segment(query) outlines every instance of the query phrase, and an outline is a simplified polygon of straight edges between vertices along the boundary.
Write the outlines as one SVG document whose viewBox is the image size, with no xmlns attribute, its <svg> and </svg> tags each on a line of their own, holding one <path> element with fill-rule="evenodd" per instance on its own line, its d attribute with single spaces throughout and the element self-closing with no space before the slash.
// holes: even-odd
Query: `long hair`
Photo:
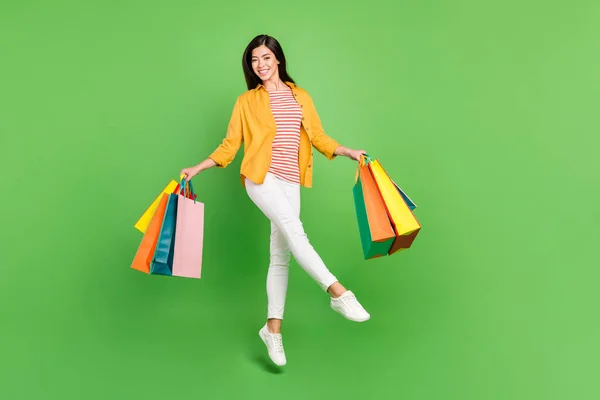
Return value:
<svg viewBox="0 0 600 400">
<path fill-rule="evenodd" d="M 282 81 L 296 83 L 290 76 L 287 71 L 286 59 L 282 48 L 279 42 L 271 36 L 262 34 L 255 37 L 247 46 L 243 54 L 242 61 L 242 65 L 248 90 L 256 88 L 256 86 L 262 82 L 261 78 L 257 75 L 255 73 L 252 68 L 252 51 L 256 48 L 264 45 L 272 51 L 277 59 L 280 63 L 278 66 L 279 76 Z"/>
</svg>

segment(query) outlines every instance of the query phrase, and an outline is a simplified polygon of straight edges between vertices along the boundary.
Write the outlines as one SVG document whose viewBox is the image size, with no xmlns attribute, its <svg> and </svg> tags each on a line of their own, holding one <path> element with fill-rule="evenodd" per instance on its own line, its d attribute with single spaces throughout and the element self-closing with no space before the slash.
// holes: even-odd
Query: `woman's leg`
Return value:
<svg viewBox="0 0 600 400">
<path fill-rule="evenodd" d="M 267 275 L 266 286 L 268 307 L 267 308 L 268 328 L 271 333 L 280 333 L 283 316 L 288 284 L 289 266 L 291 256 L 290 249 L 284 235 L 277 227 L 274 223 L 271 223 L 270 250 L 270 262 Z"/>
<path fill-rule="evenodd" d="M 249 196 L 252 200 L 276 227 L 279 233 L 283 234 L 291 252 L 298 263 L 321 287 L 325 291 L 337 281 L 336 277 L 330 272 L 318 254 L 310 243 L 305 232 L 299 216 L 300 188 L 296 185 L 292 185 L 277 178 L 268 173 L 263 184 L 258 185 L 246 179 L 246 188 Z M 298 207 L 294 207 L 294 203 L 298 203 Z"/>
<path fill-rule="evenodd" d="M 258 185 L 246 179 L 246 188 L 249 196 L 253 201 L 285 237 L 291 252 L 298 263 L 323 289 L 331 294 L 331 308 L 351 321 L 362 322 L 370 319 L 370 315 L 362 306 L 351 291 L 347 290 L 340 285 L 336 278 L 328 269 L 309 241 L 299 217 L 299 211 L 295 212 L 294 205 L 297 200 L 299 209 L 300 195 L 300 187 L 286 182 L 275 177 L 268 173 L 263 184 Z"/>
<path fill-rule="evenodd" d="M 284 233 L 278 228 L 276 223 L 271 222 L 270 253 L 270 263 L 267 278 L 268 318 L 267 326 L 271 333 L 281 333 L 281 324 L 283 317 L 288 284 L 289 269 L 289 265 L 291 257 L 291 251 Z M 291 206 L 295 217 L 299 218 L 301 206 L 299 186 L 295 185 L 291 185 L 280 181 L 278 183 Z"/>
<path fill-rule="evenodd" d="M 272 225 L 271 232 L 271 258 L 267 280 L 268 306 L 268 323 L 260 329 L 259 334 L 266 346 L 271 360 L 276 364 L 281 366 L 287 363 L 280 330 L 281 322 L 283 315 L 288 282 L 289 261 L 291 252 L 300 266 L 326 291 L 332 295 L 331 302 L 331 308 L 350 320 L 359 321 L 365 321 L 370 318 L 369 314 L 364 310 L 351 291 L 346 291 L 327 268 L 308 240 L 299 217 L 300 211 L 300 188 L 268 174 L 263 184 L 258 185 L 246 179 L 246 187 L 249 197 L 269 219 Z M 340 292 L 339 296 L 333 293 L 332 288 Z"/>
<path fill-rule="evenodd" d="M 281 324 L 283 317 L 288 284 L 289 268 L 291 253 L 288 243 L 282 231 L 278 229 L 276 223 L 271 222 L 270 250 L 270 263 L 267 276 L 268 319 L 267 325 L 271 333 L 281 333 Z M 301 204 L 299 186 L 290 184 L 285 182 L 279 182 L 285 196 L 290 203 L 295 217 L 300 218 Z M 340 297 L 346 290 L 339 282 L 335 282 L 327 288 L 332 297 Z"/>
</svg>

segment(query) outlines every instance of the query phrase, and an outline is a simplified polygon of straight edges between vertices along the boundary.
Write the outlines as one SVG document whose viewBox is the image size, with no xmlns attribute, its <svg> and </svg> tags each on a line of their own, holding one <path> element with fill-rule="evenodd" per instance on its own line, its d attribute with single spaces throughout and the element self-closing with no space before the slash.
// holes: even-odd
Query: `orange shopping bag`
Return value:
<svg viewBox="0 0 600 400">
<path fill-rule="evenodd" d="M 158 238 L 161 228 L 167 204 L 170 194 L 164 193 L 160 198 L 156 209 L 148 225 L 132 263 L 131 268 L 135 269 L 148 274 L 150 273 L 150 265 L 155 251 Z"/>
<path fill-rule="evenodd" d="M 355 180 L 355 184 L 353 190 L 355 206 L 363 254 L 365 259 L 371 259 L 387 255 L 395 239 L 395 232 L 388 216 L 385 204 L 371 173 L 368 167 L 369 160 L 364 156 L 359 165 Z"/>
</svg>

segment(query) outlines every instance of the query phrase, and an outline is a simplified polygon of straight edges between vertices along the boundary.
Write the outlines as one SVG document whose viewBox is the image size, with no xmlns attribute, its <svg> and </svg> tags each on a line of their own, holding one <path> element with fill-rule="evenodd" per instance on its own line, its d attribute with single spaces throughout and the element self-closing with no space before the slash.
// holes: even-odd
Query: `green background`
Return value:
<svg viewBox="0 0 600 400">
<path fill-rule="evenodd" d="M 594 1 L 372 1 L 356 4 L 306 0 L 302 2 L 88 1 L 3 1 L 0 10 L 1 250 L 0 305 L 0 397 L 8 399 L 128 399 L 247 398 L 532 399 L 598 399 L 598 316 L 599 129 L 600 5 Z M 283 370 L 271 366 L 257 334 L 266 314 L 265 280 L 268 264 L 269 224 L 244 193 L 238 178 L 241 152 L 229 169 L 208 171 L 193 180 L 206 209 L 203 280 L 148 276 L 128 268 L 142 236 L 132 225 L 157 194 L 181 169 L 203 160 L 222 140 L 235 98 L 245 90 L 240 60 L 245 45 L 260 32 L 276 36 L 284 46 L 293 78 L 313 96 L 327 133 L 349 147 L 368 150 L 414 200 L 423 229 L 410 250 L 382 259 L 363 261 L 352 196 L 355 163 L 343 158 L 331 162 L 316 153 L 314 189 L 303 190 L 303 220 L 309 237 L 330 268 L 370 311 L 373 319 L 361 325 L 347 321 L 330 310 L 327 297 L 294 262 L 292 266 L 283 334 L 289 363 Z"/>
</svg>

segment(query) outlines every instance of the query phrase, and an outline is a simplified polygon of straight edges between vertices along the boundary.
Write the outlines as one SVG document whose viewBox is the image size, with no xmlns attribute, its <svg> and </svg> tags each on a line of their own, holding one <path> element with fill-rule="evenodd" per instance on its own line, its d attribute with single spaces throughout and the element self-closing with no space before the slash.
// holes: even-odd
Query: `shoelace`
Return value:
<svg viewBox="0 0 600 400">
<path fill-rule="evenodd" d="M 352 308 L 362 309 L 362 307 L 359 303 L 355 296 L 349 296 L 342 298 L 346 305 Z"/>
<path fill-rule="evenodd" d="M 279 353 L 283 353 L 283 350 L 282 337 L 278 335 L 275 335 L 271 338 L 273 338 L 273 343 L 275 352 Z"/>
</svg>

